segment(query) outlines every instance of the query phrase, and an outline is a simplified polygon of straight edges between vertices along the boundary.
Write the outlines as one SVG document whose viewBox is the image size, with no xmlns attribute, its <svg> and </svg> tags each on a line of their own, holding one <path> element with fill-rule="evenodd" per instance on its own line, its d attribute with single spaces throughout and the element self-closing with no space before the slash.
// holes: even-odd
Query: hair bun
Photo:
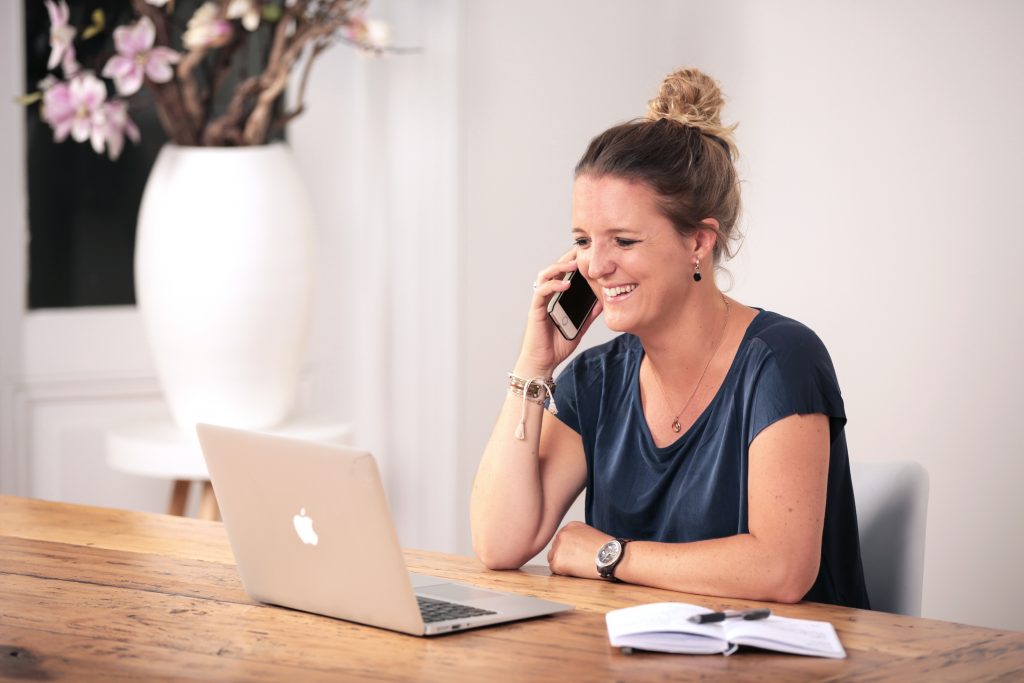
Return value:
<svg viewBox="0 0 1024 683">
<path fill-rule="evenodd" d="M 724 142 L 733 158 L 738 156 L 733 134 L 736 124 L 724 127 L 721 122 L 721 112 L 724 107 L 725 99 L 717 82 L 712 78 L 698 69 L 684 68 L 669 74 L 663 81 L 656 97 L 649 101 L 646 118 L 653 121 L 667 119 L 698 129 L 704 134 L 713 136 Z"/>
</svg>

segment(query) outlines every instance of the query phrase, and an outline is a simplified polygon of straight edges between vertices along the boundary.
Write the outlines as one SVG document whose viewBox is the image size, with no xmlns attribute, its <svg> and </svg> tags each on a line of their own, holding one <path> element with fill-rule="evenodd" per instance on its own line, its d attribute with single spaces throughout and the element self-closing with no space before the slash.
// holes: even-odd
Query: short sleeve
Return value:
<svg viewBox="0 0 1024 683">
<path fill-rule="evenodd" d="M 792 323 L 782 330 L 775 331 L 761 340 L 766 346 L 763 362 L 752 396 L 751 418 L 747 438 L 748 445 L 767 427 L 782 419 L 795 414 L 824 414 L 830 418 L 830 437 L 834 442 L 846 424 L 845 409 L 833 364 L 826 348 L 814 332 L 798 323 Z"/>
<path fill-rule="evenodd" d="M 580 370 L 581 356 L 576 356 L 559 374 L 556 379 L 556 389 L 554 399 L 557 410 L 555 417 L 578 434 L 581 433 L 579 406 L 579 398 L 577 393 L 578 383 L 577 378 Z"/>
</svg>

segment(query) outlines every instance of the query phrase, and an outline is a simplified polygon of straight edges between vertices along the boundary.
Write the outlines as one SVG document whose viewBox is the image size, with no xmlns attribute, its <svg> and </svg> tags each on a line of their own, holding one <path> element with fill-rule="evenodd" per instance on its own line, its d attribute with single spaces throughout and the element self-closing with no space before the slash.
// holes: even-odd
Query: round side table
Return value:
<svg viewBox="0 0 1024 683">
<path fill-rule="evenodd" d="M 197 515 L 200 519 L 219 520 L 219 510 L 197 437 L 184 432 L 168 418 L 136 422 L 108 430 L 106 434 L 106 461 L 111 468 L 129 474 L 173 480 L 173 486 L 168 509 L 169 514 L 183 516 L 187 508 L 188 498 L 192 482 L 202 482 L 202 491 Z M 275 428 L 256 431 L 306 440 L 340 444 L 348 444 L 353 432 L 348 424 L 322 418 L 299 416 Z"/>
</svg>

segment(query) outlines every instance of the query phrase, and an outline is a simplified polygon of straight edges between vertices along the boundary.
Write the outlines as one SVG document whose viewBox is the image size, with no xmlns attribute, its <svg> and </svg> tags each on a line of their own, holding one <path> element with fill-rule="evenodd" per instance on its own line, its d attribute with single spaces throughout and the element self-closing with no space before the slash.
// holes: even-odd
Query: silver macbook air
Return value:
<svg viewBox="0 0 1024 683">
<path fill-rule="evenodd" d="M 244 589 L 255 600 L 415 635 L 434 635 L 572 610 L 572 606 L 514 594 L 492 591 L 407 571 L 374 458 L 368 453 L 348 448 L 202 424 L 196 428 Z"/>
</svg>

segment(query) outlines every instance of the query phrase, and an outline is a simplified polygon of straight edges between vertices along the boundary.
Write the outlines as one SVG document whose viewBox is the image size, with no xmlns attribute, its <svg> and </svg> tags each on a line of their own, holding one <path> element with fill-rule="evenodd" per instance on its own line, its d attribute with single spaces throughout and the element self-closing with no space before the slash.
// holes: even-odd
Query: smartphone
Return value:
<svg viewBox="0 0 1024 683">
<path fill-rule="evenodd" d="M 585 277 L 578 270 L 567 272 L 563 279 L 570 281 L 570 287 L 566 290 L 555 294 L 551 299 L 547 308 L 548 314 L 563 337 L 568 340 L 574 340 L 589 316 L 596 303 L 597 299 Z"/>
</svg>

